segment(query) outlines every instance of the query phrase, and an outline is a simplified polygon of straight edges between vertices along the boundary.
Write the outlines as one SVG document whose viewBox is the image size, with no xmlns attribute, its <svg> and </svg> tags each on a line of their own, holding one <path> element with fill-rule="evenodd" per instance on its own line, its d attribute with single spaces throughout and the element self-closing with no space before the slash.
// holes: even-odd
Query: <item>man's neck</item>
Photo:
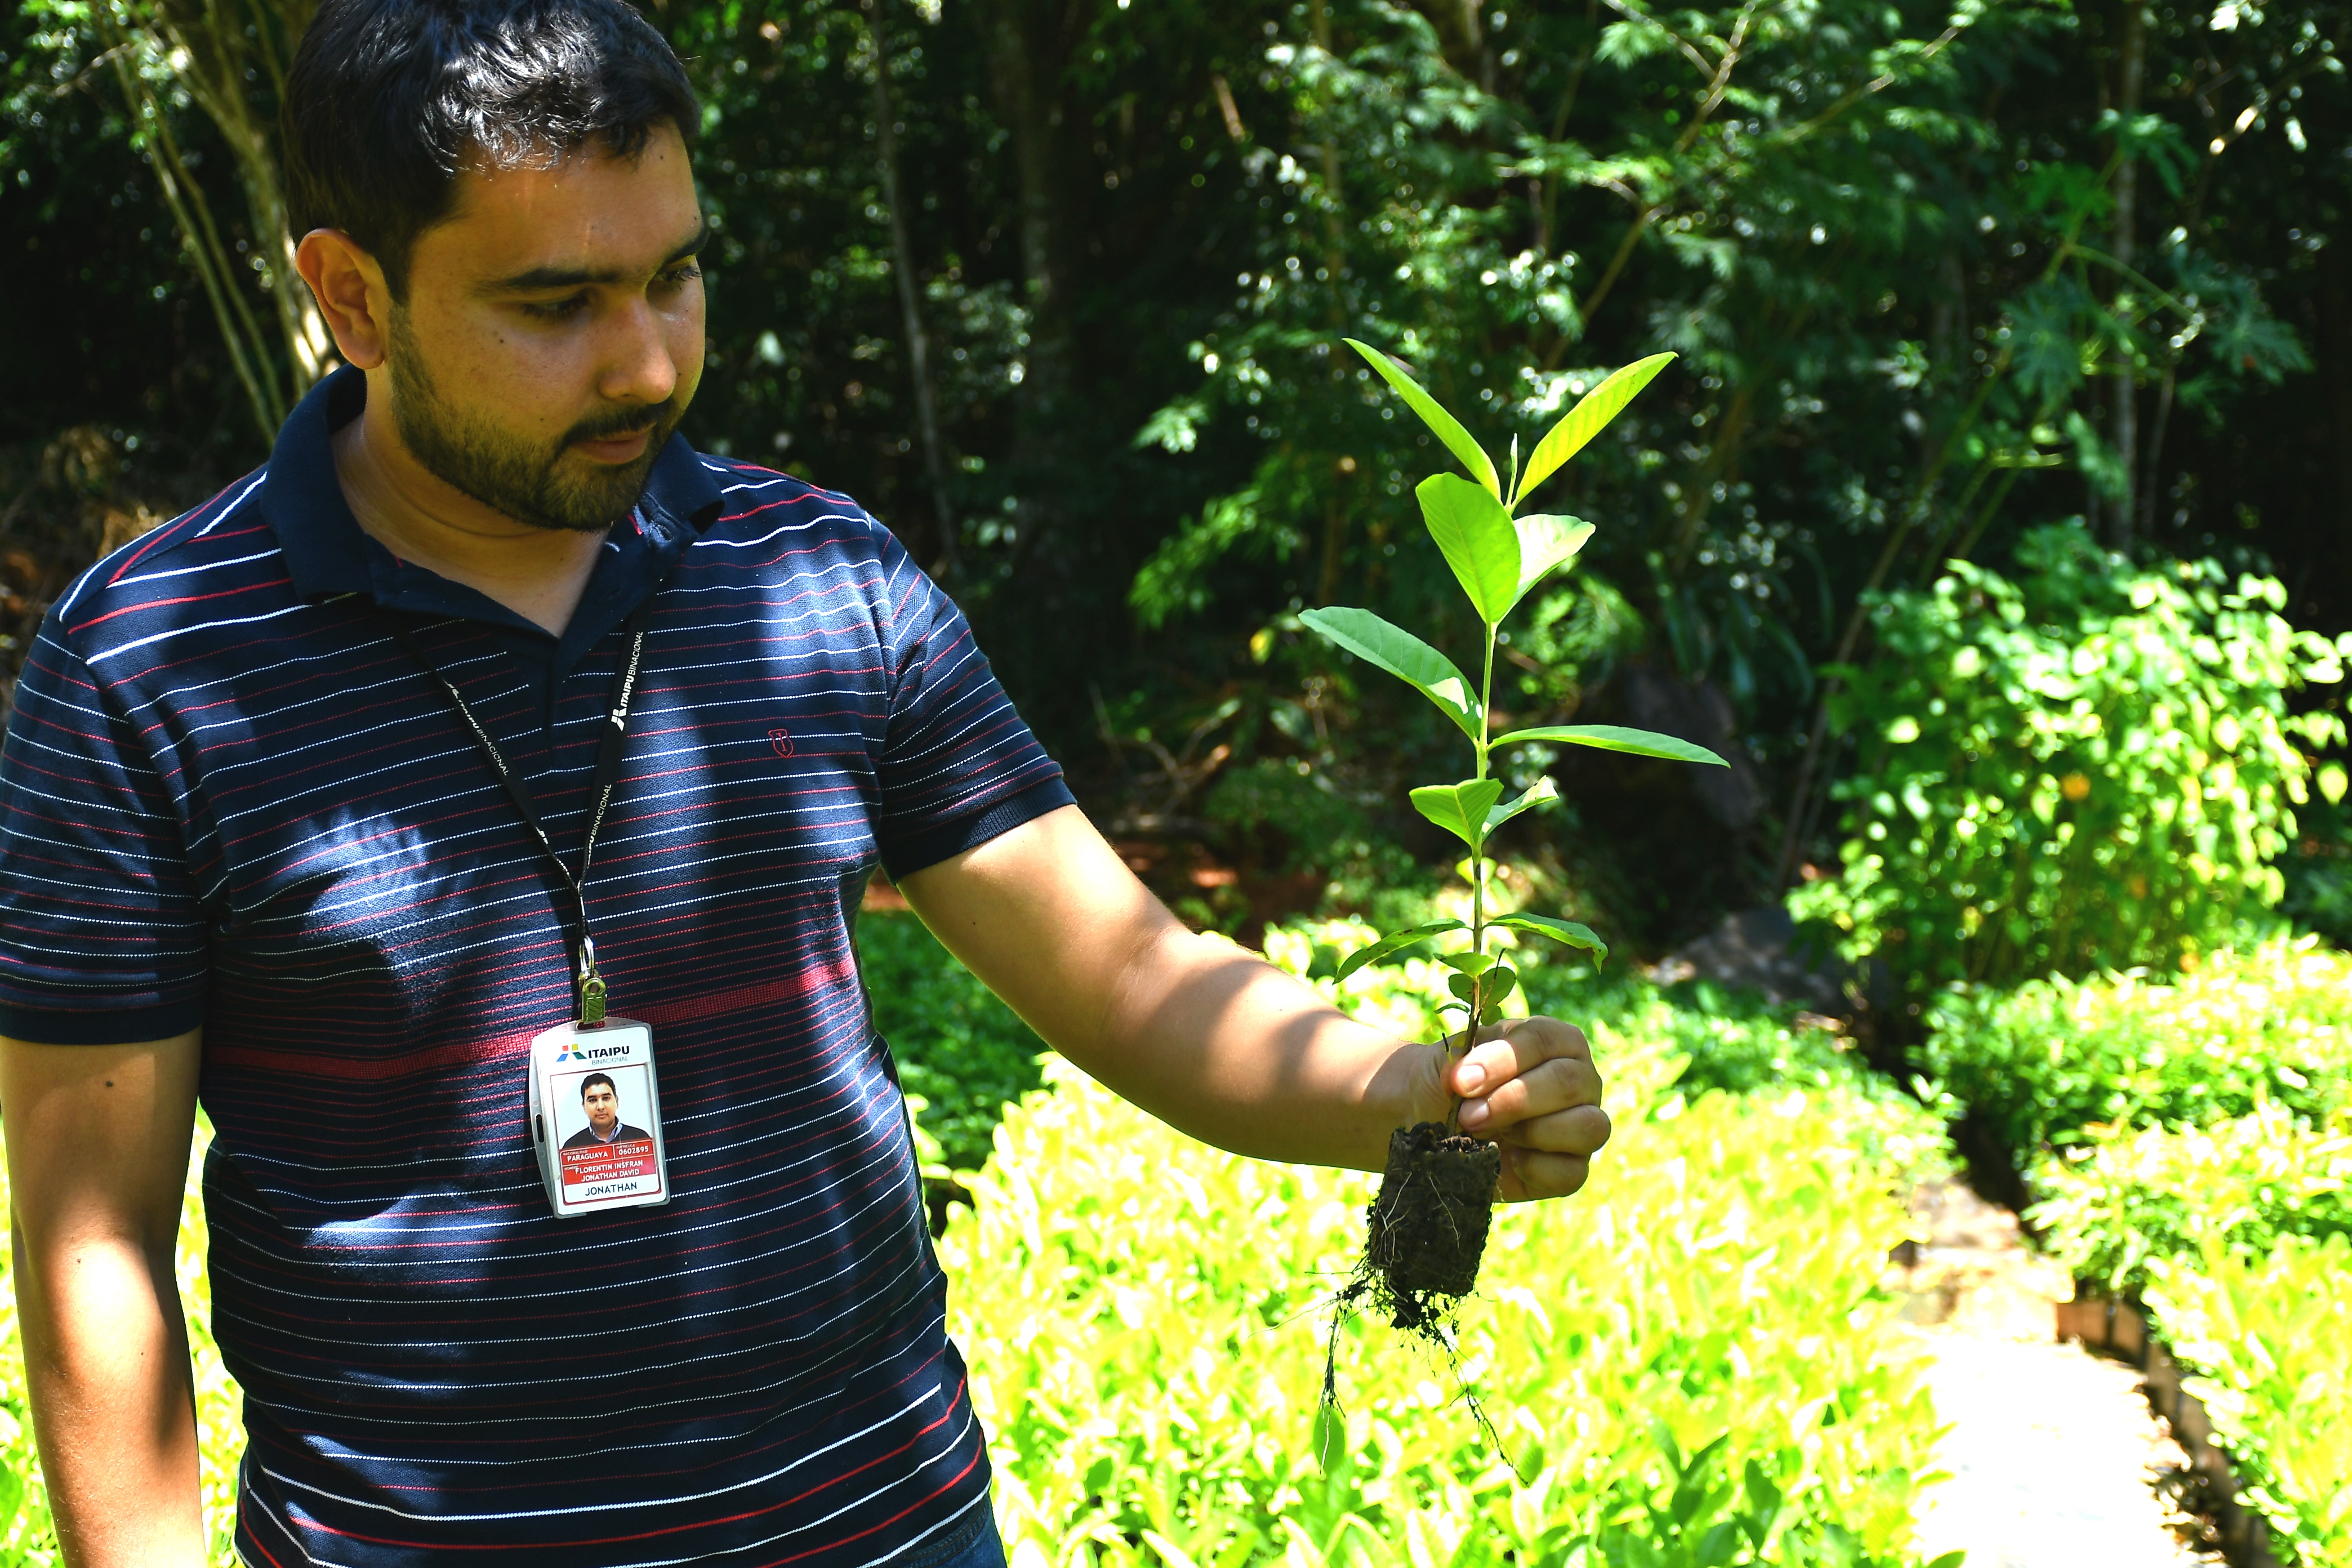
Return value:
<svg viewBox="0 0 2352 1568">
<path fill-rule="evenodd" d="M 362 529 L 398 557 L 475 589 L 560 637 L 593 574 L 604 534 L 534 527 L 507 516 L 461 492 L 425 469 L 400 441 L 383 389 L 373 388 L 365 409 L 334 434 L 333 448 L 340 488 Z"/>
</svg>

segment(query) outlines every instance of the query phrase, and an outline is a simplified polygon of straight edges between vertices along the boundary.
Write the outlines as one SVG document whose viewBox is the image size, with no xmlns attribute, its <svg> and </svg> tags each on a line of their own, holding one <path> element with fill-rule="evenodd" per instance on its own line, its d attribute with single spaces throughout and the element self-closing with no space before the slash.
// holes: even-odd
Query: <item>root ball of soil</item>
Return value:
<svg viewBox="0 0 2352 1568">
<path fill-rule="evenodd" d="M 1423 1122 L 1392 1131 L 1383 1180 L 1370 1215 L 1366 1260 L 1378 1274 L 1377 1300 L 1391 1313 L 1393 1326 L 1409 1330 L 1433 1330 L 1475 1287 L 1498 1193 L 1501 1157 L 1498 1146 L 1450 1132 L 1443 1122 Z"/>
<path fill-rule="evenodd" d="M 1499 1190 L 1500 1148 L 1451 1131 L 1444 1123 L 1424 1122 L 1392 1131 L 1381 1185 L 1368 1215 L 1368 1243 L 1347 1283 L 1337 1294 L 1327 1349 L 1321 1403 L 1338 1414 L 1337 1351 L 1340 1329 L 1364 1300 L 1390 1316 L 1391 1324 L 1441 1351 L 1460 1376 L 1451 1331 L 1461 1302 L 1474 1290 Z M 1465 1384 L 1461 1395 L 1496 1452 L 1509 1457 L 1475 1394 Z"/>
</svg>

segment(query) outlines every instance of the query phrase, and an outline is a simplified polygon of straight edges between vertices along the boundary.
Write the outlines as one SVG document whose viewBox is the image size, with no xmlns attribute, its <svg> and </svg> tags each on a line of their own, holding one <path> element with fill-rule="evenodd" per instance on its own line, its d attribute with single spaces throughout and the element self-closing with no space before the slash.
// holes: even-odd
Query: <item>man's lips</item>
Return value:
<svg viewBox="0 0 2352 1568">
<path fill-rule="evenodd" d="M 607 463 L 625 463 L 638 458 L 646 449 L 651 432 L 651 426 L 634 431 L 576 442 L 575 447 L 593 460 Z"/>
</svg>

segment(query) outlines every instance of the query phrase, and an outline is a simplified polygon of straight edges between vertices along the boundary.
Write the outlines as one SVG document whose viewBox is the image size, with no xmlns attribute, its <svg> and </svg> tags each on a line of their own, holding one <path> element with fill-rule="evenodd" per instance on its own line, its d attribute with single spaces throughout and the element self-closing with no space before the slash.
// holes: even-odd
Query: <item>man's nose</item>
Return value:
<svg viewBox="0 0 2352 1568">
<path fill-rule="evenodd" d="M 610 402 L 656 405 L 667 401 L 677 388 L 680 377 L 659 312 L 644 297 L 632 298 L 610 318 L 598 390 Z"/>
</svg>

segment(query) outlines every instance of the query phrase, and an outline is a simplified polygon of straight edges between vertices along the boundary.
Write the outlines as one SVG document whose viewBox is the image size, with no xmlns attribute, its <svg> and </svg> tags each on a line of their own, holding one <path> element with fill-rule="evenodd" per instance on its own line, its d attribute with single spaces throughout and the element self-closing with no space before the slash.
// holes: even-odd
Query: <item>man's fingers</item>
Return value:
<svg viewBox="0 0 2352 1568">
<path fill-rule="evenodd" d="M 1505 1202 L 1521 1202 L 1559 1197 L 1574 1194 L 1585 1184 L 1590 1173 L 1590 1161 L 1582 1156 L 1549 1153 L 1506 1145 L 1504 1149 L 1504 1163 L 1500 1188 Z"/>
<path fill-rule="evenodd" d="M 1491 1134 L 1498 1143 L 1538 1152 L 1589 1157 L 1606 1144 L 1614 1128 L 1606 1111 L 1597 1105 L 1586 1104 L 1508 1127 Z"/>
<path fill-rule="evenodd" d="M 1601 1081 L 1592 1063 L 1580 1058 L 1564 1057 L 1546 1061 L 1495 1088 L 1489 1094 L 1465 1100 L 1461 1115 L 1464 1127 L 1482 1131 L 1496 1131 L 1580 1106 L 1596 1106 L 1601 1098 Z"/>
<path fill-rule="evenodd" d="M 1570 1058 L 1590 1063 L 1592 1052 L 1581 1029 L 1553 1018 L 1538 1016 L 1482 1028 L 1478 1043 L 1454 1068 L 1453 1086 L 1457 1095 L 1473 1096 L 1517 1077 L 1547 1061 Z"/>
</svg>

